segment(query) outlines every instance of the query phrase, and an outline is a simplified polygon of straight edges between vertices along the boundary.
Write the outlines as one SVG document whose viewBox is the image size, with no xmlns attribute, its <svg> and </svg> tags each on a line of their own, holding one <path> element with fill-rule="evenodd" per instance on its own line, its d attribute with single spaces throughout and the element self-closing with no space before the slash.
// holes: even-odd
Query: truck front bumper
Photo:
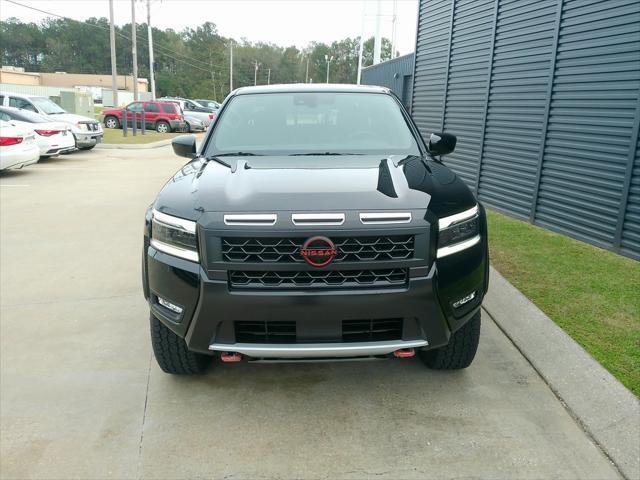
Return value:
<svg viewBox="0 0 640 480">
<path fill-rule="evenodd" d="M 436 262 L 429 267 L 411 268 L 407 285 L 401 288 L 385 289 L 361 289 L 324 291 L 235 291 L 229 287 L 225 271 L 213 278 L 198 264 L 167 255 L 146 244 L 143 265 L 144 288 L 152 313 L 178 336 L 184 338 L 190 350 L 202 353 L 235 352 L 258 358 L 295 358 L 350 357 L 385 355 L 404 348 L 428 349 L 446 345 L 451 335 L 478 311 L 486 288 L 486 244 L 482 242 L 456 258 L 454 262 L 464 262 L 464 275 L 440 282 Z M 235 322 L 262 322 L 266 321 L 295 322 L 295 340 L 284 343 L 249 343 L 236 340 Z M 397 338 L 388 338 L 383 341 L 343 342 L 342 335 L 345 321 L 361 321 L 366 320 L 388 320 L 401 321 L 401 331 Z M 475 299 L 455 313 L 451 307 L 452 302 L 475 291 Z M 161 305 L 161 301 L 170 303 L 182 309 L 179 314 Z M 469 258 L 478 259 L 470 264 Z"/>
<path fill-rule="evenodd" d="M 102 142 L 103 134 L 102 132 L 97 133 L 74 133 L 76 147 L 81 148 L 90 147 Z"/>
</svg>

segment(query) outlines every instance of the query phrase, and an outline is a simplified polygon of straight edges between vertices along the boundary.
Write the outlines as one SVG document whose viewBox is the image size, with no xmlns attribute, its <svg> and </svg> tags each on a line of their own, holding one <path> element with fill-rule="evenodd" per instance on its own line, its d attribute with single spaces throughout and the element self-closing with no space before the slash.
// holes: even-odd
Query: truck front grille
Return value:
<svg viewBox="0 0 640 480">
<path fill-rule="evenodd" d="M 393 287 L 398 287 L 406 285 L 408 278 L 408 269 L 378 269 L 372 270 L 288 271 L 228 271 L 230 287 L 238 289 L 307 289 L 348 288 Z"/>
<path fill-rule="evenodd" d="M 305 260 L 299 255 L 306 238 L 234 238 L 228 237 L 222 239 L 222 250 L 224 260 L 231 263 L 301 263 Z M 387 261 L 412 259 L 414 255 L 414 235 L 397 235 L 395 236 L 358 237 L 332 237 L 338 253 L 333 262 Z"/>
<path fill-rule="evenodd" d="M 342 323 L 342 339 L 346 342 L 373 341 L 398 340 L 402 338 L 402 332 L 403 320 L 400 318 L 393 318 L 391 319 L 376 319 L 354 320 L 344 320 Z"/>
<path fill-rule="evenodd" d="M 296 321 L 236 321 L 234 324 L 236 342 L 241 343 L 296 343 Z"/>
<path fill-rule="evenodd" d="M 341 330 L 335 331 L 335 338 L 315 340 L 306 337 L 304 341 L 297 340 L 298 322 L 294 321 L 234 321 L 235 343 L 277 344 L 331 341 L 356 342 L 363 342 L 393 340 L 402 340 L 403 318 L 388 318 L 381 319 L 343 320 L 341 324 Z M 303 333 L 305 328 L 302 323 L 299 327 Z"/>
</svg>

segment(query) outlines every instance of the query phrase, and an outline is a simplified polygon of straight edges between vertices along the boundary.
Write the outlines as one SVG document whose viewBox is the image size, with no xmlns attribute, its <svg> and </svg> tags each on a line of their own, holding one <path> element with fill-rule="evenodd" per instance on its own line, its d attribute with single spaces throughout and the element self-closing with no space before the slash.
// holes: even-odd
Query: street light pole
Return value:
<svg viewBox="0 0 640 480">
<path fill-rule="evenodd" d="M 230 92 L 233 91 L 233 40 L 230 40 L 230 88 Z"/>
<path fill-rule="evenodd" d="M 147 0 L 147 15 L 148 37 L 149 59 L 149 69 L 151 92 L 152 96 L 152 100 L 156 99 L 155 81 L 154 74 L 154 59 L 153 42 L 150 12 L 151 11 L 150 4 L 150 0 Z"/>
<path fill-rule="evenodd" d="M 268 72 L 268 79 L 267 84 L 270 85 L 270 78 L 271 70 L 269 67 Z"/>
<path fill-rule="evenodd" d="M 309 55 L 307 55 L 306 64 L 306 70 L 305 79 L 305 83 L 309 83 Z"/>
<path fill-rule="evenodd" d="M 118 106 L 117 74 L 116 55 L 115 32 L 114 19 L 113 4 L 113 0 L 109 0 L 110 22 L 110 39 L 111 59 L 112 81 L 112 87 L 113 107 L 117 108 Z"/>
<path fill-rule="evenodd" d="M 258 85 L 257 84 L 257 74 L 259 66 L 258 62 L 256 61 L 254 61 L 254 68 L 255 66 L 254 73 L 254 86 Z"/>
<path fill-rule="evenodd" d="M 364 40 L 365 25 L 366 11 L 366 2 L 367 1 L 363 0 L 362 10 L 361 31 L 359 47 L 358 63 L 357 78 L 357 84 L 360 85 L 361 83 L 361 77 L 363 56 Z"/>
<path fill-rule="evenodd" d="M 137 52 L 136 31 L 135 8 L 135 0 L 131 0 L 132 22 L 132 61 L 133 63 L 134 101 L 138 101 L 138 81 L 137 58 Z"/>
<path fill-rule="evenodd" d="M 326 79 L 326 83 L 329 83 L 329 79 L 330 63 L 333 61 L 334 57 L 332 56 L 325 55 L 325 59 L 327 62 L 327 68 Z"/>
<path fill-rule="evenodd" d="M 373 65 L 380 63 L 381 57 L 381 0 L 377 0 L 376 9 L 376 21 L 374 47 L 374 54 Z"/>
</svg>

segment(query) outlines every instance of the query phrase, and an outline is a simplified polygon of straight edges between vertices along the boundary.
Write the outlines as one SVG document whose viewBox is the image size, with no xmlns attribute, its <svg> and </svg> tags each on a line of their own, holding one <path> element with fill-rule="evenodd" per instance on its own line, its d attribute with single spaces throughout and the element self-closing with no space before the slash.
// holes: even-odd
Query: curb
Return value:
<svg viewBox="0 0 640 480">
<path fill-rule="evenodd" d="M 133 144 L 129 145 L 125 144 L 108 144 L 100 143 L 96 145 L 95 149 L 150 149 L 159 148 L 165 146 L 170 145 L 172 139 L 166 139 L 155 142 L 151 142 L 146 144 Z"/>
<path fill-rule="evenodd" d="M 484 308 L 500 328 L 547 383 L 556 396 L 564 403 L 567 409 L 618 469 L 626 479 L 640 479 L 640 401 L 556 324 L 492 267 L 489 291 L 483 302 Z"/>
</svg>

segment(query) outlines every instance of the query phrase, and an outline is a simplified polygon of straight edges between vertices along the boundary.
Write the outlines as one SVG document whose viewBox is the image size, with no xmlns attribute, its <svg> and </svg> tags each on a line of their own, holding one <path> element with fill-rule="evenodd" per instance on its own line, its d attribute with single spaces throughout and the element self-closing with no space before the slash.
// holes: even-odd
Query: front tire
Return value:
<svg viewBox="0 0 640 480">
<path fill-rule="evenodd" d="M 170 124 L 164 121 L 158 121 L 156 125 L 156 131 L 159 133 L 167 133 L 171 132 L 171 129 Z"/>
<path fill-rule="evenodd" d="M 120 127 L 120 123 L 118 119 L 113 116 L 109 116 L 104 119 L 104 126 L 107 128 L 111 129 L 115 129 Z"/>
<path fill-rule="evenodd" d="M 476 314 L 464 325 L 451 336 L 448 344 L 442 347 L 425 351 L 419 353 L 422 360 L 428 368 L 438 370 L 453 370 L 467 368 L 472 362 L 475 356 L 479 342 L 481 322 L 481 314 L 479 309 Z"/>
<path fill-rule="evenodd" d="M 188 374 L 200 374 L 205 372 L 213 357 L 189 351 L 185 341 L 174 333 L 155 317 L 152 313 L 150 316 L 150 325 L 152 346 L 157 363 L 164 372 L 171 374 L 183 375 Z"/>
</svg>

